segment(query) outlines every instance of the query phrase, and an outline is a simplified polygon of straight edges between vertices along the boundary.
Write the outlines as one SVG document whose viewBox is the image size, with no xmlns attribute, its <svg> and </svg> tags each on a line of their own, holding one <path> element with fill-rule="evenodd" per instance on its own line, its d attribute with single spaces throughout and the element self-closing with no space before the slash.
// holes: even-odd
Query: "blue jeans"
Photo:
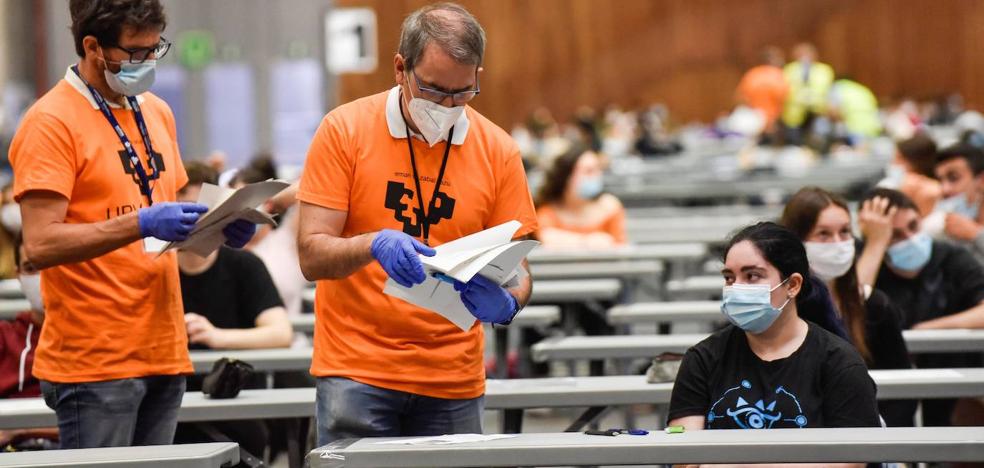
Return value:
<svg viewBox="0 0 984 468">
<path fill-rule="evenodd" d="M 381 388 L 338 377 L 325 377 L 317 380 L 317 409 L 318 445 L 322 446 L 337 440 L 347 438 L 413 436 L 429 436 L 462 433 L 482 433 L 482 420 L 484 408 L 484 396 L 471 399 L 442 399 Z"/>
<path fill-rule="evenodd" d="M 46 404 L 57 413 L 61 449 L 173 444 L 178 413 L 185 390 L 185 376 L 155 376 L 83 383 L 57 383 L 42 381 L 41 388 Z"/>
</svg>

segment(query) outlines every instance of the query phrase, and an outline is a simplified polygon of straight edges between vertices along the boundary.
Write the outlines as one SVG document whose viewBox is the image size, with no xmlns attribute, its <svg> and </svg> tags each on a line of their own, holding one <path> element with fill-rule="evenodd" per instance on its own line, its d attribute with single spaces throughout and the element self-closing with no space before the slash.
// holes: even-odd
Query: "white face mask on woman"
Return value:
<svg viewBox="0 0 984 468">
<path fill-rule="evenodd" d="M 854 263 L 855 253 L 855 244 L 853 239 L 840 242 L 804 242 L 811 271 L 824 281 L 829 281 L 844 275 Z"/>
</svg>

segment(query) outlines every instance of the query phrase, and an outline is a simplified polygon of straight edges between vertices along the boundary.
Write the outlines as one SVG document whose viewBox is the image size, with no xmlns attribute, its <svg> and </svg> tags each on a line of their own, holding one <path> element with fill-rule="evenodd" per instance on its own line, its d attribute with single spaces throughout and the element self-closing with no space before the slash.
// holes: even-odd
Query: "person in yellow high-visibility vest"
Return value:
<svg viewBox="0 0 984 468">
<path fill-rule="evenodd" d="M 808 43 L 802 43 L 795 46 L 793 50 L 794 61 L 785 65 L 783 71 L 789 86 L 789 91 L 782 115 L 782 123 L 792 129 L 805 129 L 813 121 L 812 117 L 824 113 L 826 105 L 827 96 L 834 79 L 834 70 L 828 65 L 817 61 L 817 53 L 815 47 Z"/>
</svg>

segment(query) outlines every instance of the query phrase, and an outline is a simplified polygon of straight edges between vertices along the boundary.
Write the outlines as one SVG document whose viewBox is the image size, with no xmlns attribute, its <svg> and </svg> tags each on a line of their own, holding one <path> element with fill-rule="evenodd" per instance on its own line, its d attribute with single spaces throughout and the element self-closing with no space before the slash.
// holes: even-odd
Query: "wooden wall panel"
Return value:
<svg viewBox="0 0 984 468">
<path fill-rule="evenodd" d="M 531 110 L 544 104 L 563 120 L 584 104 L 600 108 L 612 102 L 631 107 L 654 102 L 666 103 L 679 121 L 709 120 L 732 106 L 734 88 L 744 70 L 756 62 L 761 48 L 772 43 L 787 49 L 803 39 L 817 44 L 823 61 L 869 85 L 883 100 L 906 96 L 928 98 L 950 91 L 962 92 L 969 105 L 984 109 L 984 0 L 460 0 L 484 25 L 488 36 L 482 94 L 473 105 L 506 129 L 526 118 Z M 400 25 L 405 14 L 429 2 L 422 0 L 336 0 L 337 6 L 370 6 L 378 15 L 381 67 L 373 74 L 343 76 L 339 82 L 339 103 L 380 91 L 393 85 L 392 57 L 397 47 Z"/>
</svg>

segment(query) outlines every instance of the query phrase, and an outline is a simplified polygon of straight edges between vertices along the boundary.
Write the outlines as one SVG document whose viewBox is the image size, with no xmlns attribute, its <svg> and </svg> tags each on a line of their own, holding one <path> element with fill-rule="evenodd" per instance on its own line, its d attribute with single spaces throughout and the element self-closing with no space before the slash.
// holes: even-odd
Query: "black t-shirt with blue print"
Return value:
<svg viewBox="0 0 984 468">
<path fill-rule="evenodd" d="M 880 425 L 876 399 L 876 388 L 861 357 L 850 344 L 808 321 L 809 329 L 803 344 L 791 356 L 773 361 L 763 361 L 750 349 L 745 333 L 737 327 L 729 326 L 697 344 L 686 353 L 674 385 L 668 419 L 699 415 L 706 417 L 705 429 L 817 428 L 822 427 L 874 427 Z"/>
</svg>

